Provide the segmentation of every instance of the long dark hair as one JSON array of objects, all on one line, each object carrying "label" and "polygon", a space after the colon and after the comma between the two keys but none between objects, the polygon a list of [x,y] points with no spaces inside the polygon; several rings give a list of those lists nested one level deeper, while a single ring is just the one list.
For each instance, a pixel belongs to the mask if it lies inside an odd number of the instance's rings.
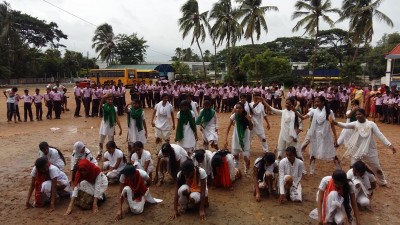
[{"label": "long dark hair", "polygon": [[182,165],[182,167],[180,175],[177,180],[178,184],[178,186],[181,186],[186,183],[186,178],[184,174],[190,172],[194,171],[196,174],[196,183],[198,184],[200,180],[200,176],[199,167],[195,166],[194,165],[192,160],[188,159]]},{"label": "long dark hair", "polygon": [[243,103],[239,102],[235,104],[237,105],[241,105],[241,106],[243,109],[243,113],[241,114],[237,114],[239,117],[239,122],[243,127],[247,128],[249,126],[249,122],[246,117],[247,116],[247,112],[246,111]]},{"label": "long dark hair", "polygon": [[276,157],[274,153],[270,152],[266,152],[262,157],[255,165],[258,169],[257,179],[259,180],[263,180],[265,172],[265,165],[266,163],[270,163],[271,164],[275,162]]},{"label": "long dark hair", "polygon": [[373,171],[371,171],[365,163],[361,161],[357,161],[350,167],[353,168],[353,172],[354,174],[354,170],[364,173],[365,172],[369,172],[370,174],[374,174]]},{"label": "long dark hair", "polygon": [[[106,143],[106,147],[114,148],[115,149],[119,149],[121,151],[120,148],[118,148],[115,142],[113,141],[109,141]],[[125,155],[123,152],[123,162],[126,163],[127,163],[127,160]]]},{"label": "long dark hair", "polygon": [[169,161],[169,167],[172,174],[174,178],[175,178],[180,168],[179,162],[176,159],[175,151],[169,143],[164,143],[161,148],[162,154],[164,155],[168,155]]},{"label": "long dark hair", "polygon": [[217,151],[212,158],[211,163],[211,165],[214,176],[216,175],[216,169],[220,166],[221,166],[223,162],[222,158],[226,156],[229,152],[229,151],[225,149],[223,150]]},{"label": "long dark hair", "polygon": [[42,141],[39,145],[39,149],[42,150],[46,148],[52,148],[56,150],[57,150],[58,153],[60,157],[66,166],[66,161],[64,156],[62,152],[57,148],[53,146],[49,146],[49,144],[48,143],[43,141],[43,143]]},{"label": "long dark hair", "polygon": [[329,120],[330,112],[331,110],[328,104],[327,103],[327,102],[324,96],[320,95],[322,96],[318,96],[315,98],[317,98],[322,102],[323,102],[325,108],[326,114],[326,120]]},{"label": "long dark hair", "polygon": [[[295,112],[293,113],[295,113],[295,117],[294,128],[297,129],[299,128],[299,119]],[[296,99],[293,97],[292,97],[288,98],[288,99],[293,106],[295,106],[296,102]]]},{"label": "long dark hair", "polygon": [[346,173],[342,170],[335,170],[332,175],[332,179],[336,182],[342,184],[343,192],[343,193],[342,197],[344,198],[344,202],[343,202],[347,216],[350,222],[351,220],[352,222],[352,218],[351,211],[352,209],[350,205],[350,187],[349,182],[351,182],[351,181],[347,179],[347,177]]}]

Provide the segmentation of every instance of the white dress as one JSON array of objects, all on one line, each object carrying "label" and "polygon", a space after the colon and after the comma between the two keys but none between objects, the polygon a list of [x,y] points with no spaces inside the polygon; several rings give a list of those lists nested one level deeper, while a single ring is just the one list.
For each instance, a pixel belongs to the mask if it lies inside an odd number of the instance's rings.
[{"label": "white dress", "polygon": [[[57,167],[53,165],[50,165],[49,170],[50,179],[52,179],[56,178],[58,184],[59,183],[61,185],[65,185],[66,186],[64,190],[68,192],[72,191],[71,190],[69,183],[69,181],[67,175]],[[51,189],[52,181],[50,180],[48,180],[43,182],[41,188],[41,192],[45,194],[49,199],[51,196]],[[33,167],[31,174],[32,177],[36,177],[36,167]]]},{"label": "white dress", "polygon": [[116,148],[113,154],[110,154],[107,150],[104,154],[104,159],[106,159],[106,160],[103,164],[103,169],[107,169],[110,167],[114,167],[119,159],[121,159],[121,161],[117,169],[115,169],[111,171],[106,174],[108,178],[116,178],[125,166],[126,164],[123,160],[123,153],[121,150],[117,149]]},{"label": "white dress", "polygon": [[[100,136],[101,135],[110,136],[114,136],[115,131],[115,127],[116,121],[113,127],[110,126],[109,121],[104,122],[104,116],[103,119],[102,118],[100,127],[99,131]],[[118,113],[117,107],[113,107],[115,108],[116,117],[117,115],[117,111]]]},{"label": "white dress", "polygon": [[293,179],[293,184],[291,188],[290,189],[290,197],[292,201],[302,201],[302,188],[300,183],[301,181],[304,168],[304,163],[300,159],[296,158],[293,164],[287,159],[289,158],[283,158],[279,163],[279,193],[282,194],[286,194],[284,186],[285,182],[285,178],[290,175]]},{"label": "white dress", "polygon": [[[310,138],[311,144],[310,157],[314,156],[316,159],[325,160],[333,160],[336,155],[336,150],[334,146],[334,140],[333,135],[331,130],[331,126],[330,122],[326,118],[325,106],[321,111],[319,108],[309,110],[311,111],[306,114],[312,117],[311,126],[307,134]],[[334,115],[332,111],[330,111],[330,115],[334,118]]]},{"label": "white dress", "polygon": [[169,139],[170,134],[171,130],[171,126],[170,122],[171,118],[171,114],[173,111],[173,107],[168,101],[165,106],[162,105],[162,101],[155,105],[156,115],[155,125],[156,131],[156,137],[164,139]]},{"label": "white dress", "polygon": [[[212,118],[208,123],[204,123],[202,129],[203,129],[202,133],[203,141],[207,142],[207,143],[211,141],[218,142],[218,135],[216,129],[218,129],[217,120],[217,113],[215,112],[213,117]],[[203,109],[199,112],[201,113],[204,109]]]},{"label": "white dress", "polygon": [[101,172],[96,178],[94,184],[90,183],[86,180],[82,180],[74,189],[72,193],[71,197],[78,197],[78,194],[79,190],[83,191],[92,196],[94,196],[94,198],[101,199],[103,198],[103,193],[107,190],[108,186],[108,180],[106,176]]},{"label": "white dress", "polygon": [[[190,126],[190,122],[187,122],[189,123],[183,125],[183,132],[184,136],[182,140],[178,141],[178,146],[179,144],[182,148],[189,149],[194,149],[195,145],[196,147],[196,142],[194,133]],[[193,111],[190,111],[193,118],[195,117],[195,115]],[[180,116],[180,112],[177,113],[177,117],[179,120]]]},{"label": "white dress", "polygon": [[253,102],[249,104],[252,109],[253,114],[252,116],[253,128],[251,132],[263,138],[265,138],[265,132],[263,124],[264,118],[266,115],[263,104],[259,104],[255,107],[253,109],[253,107],[255,103]]},{"label": "white dress", "polygon": [[[143,126],[141,131],[138,131],[137,127],[136,126],[136,120],[131,118],[130,119],[130,124],[128,128],[128,142],[132,142],[133,143],[137,141],[139,141],[143,143],[144,144],[146,144],[147,140],[146,141],[144,126]],[[143,124],[145,121],[144,110],[142,113],[142,118]],[[128,115],[130,116],[131,107],[128,110]]]},{"label": "white dress", "polygon": [[363,176],[358,176],[354,175],[353,169],[350,169],[347,173],[347,178],[352,181],[355,187],[355,196],[357,201],[361,206],[366,207],[370,205],[370,201],[369,197],[373,191],[371,189],[372,187],[371,183],[376,182],[375,176],[367,171],[364,172]]},{"label": "white dress", "polygon": [[[176,144],[170,144],[174,151],[176,160],[178,161],[180,166],[182,166],[182,165],[185,161],[189,159],[189,157],[187,151],[180,146]],[[162,150],[160,150],[158,156],[160,158],[162,158],[163,157]],[[170,169],[168,166],[168,170]]]},{"label": "white dress", "polygon": [[202,163],[197,162],[197,161],[194,156],[194,153],[192,156],[192,160],[194,165],[203,168],[205,170],[208,176],[211,174],[212,170],[211,165],[211,161],[213,154],[211,151],[207,150],[205,150],[204,159]]},{"label": "white dress", "polygon": [[[244,148],[240,145],[238,133],[236,127],[234,127],[232,137],[232,150],[233,154],[238,154],[241,152],[250,152],[250,130],[247,128],[246,128],[243,142],[244,144]],[[236,123],[235,119],[236,113],[235,113],[231,115],[230,118],[234,123]]]},{"label": "white dress", "polygon": [[[275,114],[281,115],[280,133],[279,134],[277,150],[278,150],[278,154],[282,159],[284,156],[284,151],[285,151],[287,147],[291,146],[295,147],[297,151],[297,154],[300,158],[301,153],[300,148],[300,141],[294,126],[295,124],[295,114],[293,111],[285,109],[283,110],[279,110],[271,107],[271,112]],[[301,129],[302,124],[299,118],[299,129]],[[294,142],[294,139],[297,139],[297,142]]]},{"label": "white dress", "polygon": [[86,159],[92,163],[96,165],[98,165],[98,163],[96,159],[92,154],[89,149],[88,150],[85,146],[85,151],[82,155],[80,152],[76,152],[74,149],[73,151],[71,159],[71,171],[73,170],[75,165],[77,164],[78,160],[82,159]]}]

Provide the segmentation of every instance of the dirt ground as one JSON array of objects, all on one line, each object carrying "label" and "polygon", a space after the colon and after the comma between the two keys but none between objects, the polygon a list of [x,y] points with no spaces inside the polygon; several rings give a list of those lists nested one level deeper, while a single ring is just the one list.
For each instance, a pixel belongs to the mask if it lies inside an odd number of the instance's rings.
[{"label": "dirt ground", "polygon": [[[144,213],[140,215],[124,214],[124,219],[118,222],[114,221],[117,206],[118,186],[110,185],[106,193],[107,201],[99,207],[99,214],[93,215],[91,211],[81,211],[78,207],[73,209],[72,215],[64,216],[69,200],[64,198],[57,206],[54,212],[48,214],[48,209],[25,209],[25,202],[30,182],[30,172],[38,154],[38,142],[45,141],[61,149],[67,159],[66,173],[70,177],[69,166],[73,145],[78,140],[83,141],[92,152],[97,153],[98,131],[100,123],[100,118],[74,118],[73,113],[75,106],[72,93],[68,93],[70,97],[68,105],[71,111],[63,113],[60,120],[47,120],[43,115],[44,121],[12,123],[6,123],[6,108],[5,97],[0,97],[0,142],[3,150],[0,151],[0,194],[2,198],[0,202],[0,224],[30,224],[34,223],[47,224],[129,224],[133,222],[137,224],[222,224],[318,224],[308,216],[311,210],[316,207],[316,192],[321,178],[332,173],[334,166],[332,162],[316,161],[316,173],[313,177],[309,176],[304,177],[302,181],[303,193],[303,202],[279,204],[276,196],[271,201],[264,197],[261,202],[256,202],[252,193],[251,178],[245,177],[235,182],[233,190],[216,189],[210,188],[209,193],[210,207],[206,209],[207,220],[203,222],[199,221],[198,211],[190,211],[173,221],[168,220],[173,211],[173,204],[174,185],[168,175],[165,184],[161,187],[152,186],[150,189],[154,197],[164,199],[162,203],[155,205],[146,204]],[[371,210],[361,212],[361,224],[400,224],[398,205],[400,198],[400,178],[398,174],[399,152],[395,156],[378,141],[380,162],[389,182],[389,186],[385,188],[378,187],[373,196]],[[280,117],[272,114],[269,118],[272,130],[266,131],[270,150],[274,150],[277,142],[280,126]],[[400,150],[399,125],[390,125],[377,123],[381,130],[392,143]],[[149,138],[145,148],[155,154],[154,130],[150,125],[152,110],[146,108],[145,113],[149,131]],[[218,118],[219,123],[220,147],[225,143],[226,129],[229,121],[227,113],[219,113]],[[122,136],[116,136],[116,143],[123,151],[127,153],[127,144],[126,139],[127,125],[125,115],[120,117],[123,130]],[[251,158],[253,166],[255,158],[262,154],[260,142],[254,138],[251,147]],[[349,160],[345,158],[342,162],[342,166],[346,171],[349,166]],[[344,152],[344,147],[340,147],[337,152],[340,157]],[[19,102],[20,111],[23,118],[23,103]],[[30,94],[34,93],[34,86],[30,86]],[[19,95],[24,94],[20,86]],[[309,170],[309,162],[305,161],[306,166]],[[153,153],[154,164],[157,158]],[[53,132],[51,128],[60,128]],[[338,136],[341,128],[337,128]],[[40,91],[44,93],[44,86]],[[304,157],[309,157],[307,152]],[[6,89],[0,89],[1,93]]]}]

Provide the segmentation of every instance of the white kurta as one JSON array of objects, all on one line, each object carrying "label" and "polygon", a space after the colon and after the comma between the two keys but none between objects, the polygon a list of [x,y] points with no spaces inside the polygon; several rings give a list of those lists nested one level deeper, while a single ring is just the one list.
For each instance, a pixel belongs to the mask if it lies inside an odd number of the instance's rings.
[{"label": "white kurta", "polygon": [[157,104],[156,105],[154,109],[156,110],[156,114],[155,127],[158,129],[163,131],[168,130],[168,131],[171,130],[171,126],[170,121],[172,111],[173,113],[173,108],[171,104],[168,101],[165,106],[162,105],[162,101]]},{"label": "white kurta", "polygon": [[92,163],[96,165],[98,165],[98,163],[96,159],[92,154],[89,149],[85,148],[85,150],[83,154],[74,150],[73,151],[71,159],[71,170],[75,169],[74,168],[74,167],[80,159],[86,159]]},{"label": "white kurta", "polygon": [[[284,156],[284,151],[285,151],[287,147],[292,146],[296,148],[298,154],[300,145],[299,138],[296,131],[294,126],[295,124],[295,114],[293,111],[285,109],[284,110],[280,110],[273,108],[271,108],[272,113],[276,114],[281,115],[281,127],[278,140],[278,144],[277,148],[278,152],[278,157],[279,155],[282,159]],[[297,142],[294,142],[294,139],[297,139]],[[299,120],[299,127],[300,125],[300,118]],[[298,156],[300,156],[299,153]]]},{"label": "white kurta", "polygon": [[71,197],[78,197],[78,191],[80,190],[85,192],[88,194],[93,196],[98,199],[102,199],[102,197],[103,193],[107,190],[108,184],[108,180],[106,176],[101,172],[96,178],[95,183],[90,183],[86,180],[82,180],[74,189]]},{"label": "white kurta", "polygon": [[[349,129],[343,129],[339,137],[337,143],[338,141],[338,145],[340,145],[344,143],[347,143],[352,135],[354,131],[355,130]],[[346,112],[346,116],[348,116],[351,112],[351,110],[349,110]],[[346,121],[348,123],[350,122],[350,118],[347,118]]]},{"label": "white kurta", "polygon": [[49,147],[49,150],[47,155],[43,155],[45,154],[41,151],[39,151],[39,157],[47,157],[48,161],[53,165],[57,167],[62,171],[64,169],[65,165],[64,161],[61,158],[57,149]]},{"label": "white kurta", "polygon": [[[136,126],[136,120],[131,118],[130,119],[130,124],[128,128],[128,142],[132,142],[133,143],[137,141],[139,141],[143,143],[144,144],[146,144],[147,140],[146,141],[144,126],[143,127],[141,131],[138,131],[137,127]],[[143,124],[145,121],[144,110],[142,113],[142,118]],[[129,107],[128,111],[128,115],[130,115],[130,111],[131,109]]]},{"label": "white kurta", "polygon": [[[243,142],[244,144],[244,145],[243,149],[241,145],[240,145],[238,133],[236,127],[234,127],[232,137],[232,148],[233,154],[238,154],[241,152],[250,152],[250,130],[247,128],[246,128]],[[235,118],[236,114],[235,113],[231,115],[230,118],[234,123],[236,123]]]},{"label": "white kurta", "polygon": [[358,160],[361,160],[373,171],[377,178],[378,183],[384,186],[387,182],[382,170],[379,162],[377,145],[374,139],[372,134],[374,134],[381,140],[383,144],[389,147],[391,144],[387,139],[380,131],[376,124],[372,121],[366,120],[363,124],[357,121],[349,123],[338,123],[338,126],[348,129],[354,129],[354,132],[346,145],[347,150],[343,157],[349,156],[352,160],[351,161],[352,164]]},{"label": "white kurta", "polygon": [[[314,156],[316,159],[327,160],[333,160],[336,155],[336,150],[334,146],[334,140],[329,120],[326,120],[326,116],[325,107],[321,110],[318,108],[311,110],[306,114],[312,117],[311,126],[307,134],[310,138],[311,144],[310,157]],[[330,111],[330,115],[334,118],[334,115],[332,111]]]},{"label": "white kurta", "polygon": [[211,165],[211,161],[213,154],[211,151],[207,150],[205,150],[204,159],[202,163],[197,162],[197,161],[194,156],[194,154],[192,154],[192,160],[194,165],[202,168],[206,171],[207,175],[210,175],[212,170]]},{"label": "white kurta", "polygon": [[[115,130],[116,121],[113,127],[110,126],[109,121],[104,121],[104,116],[103,119],[102,118],[100,127],[99,131],[100,136],[101,135],[110,136],[114,136]],[[116,117],[117,115],[117,111],[118,113],[117,107],[113,107],[115,108]]]},{"label": "white kurta", "polygon": [[149,161],[149,164],[146,172],[149,174],[153,171],[153,162],[151,157],[151,153],[149,151],[145,150],[143,150],[140,160],[137,153],[133,153],[131,157],[132,164],[133,163],[138,163],[139,168],[137,169],[142,169],[143,171],[145,163]]},{"label": "white kurta", "polygon": [[[218,140],[218,135],[216,130],[218,129],[217,120],[217,114],[215,111],[214,115],[211,120],[207,123],[203,124],[203,128],[202,126],[203,132],[202,130],[203,141],[207,142],[207,143],[211,141],[217,142]],[[204,109],[203,109],[199,112],[201,113]]]},{"label": "white kurta", "polygon": [[[184,136],[182,140],[178,141],[178,145],[186,149],[194,149],[194,148],[196,145],[196,141],[194,133],[190,126],[190,125],[189,121],[188,123],[183,125],[183,132]],[[195,117],[195,115],[193,111],[190,111],[193,118]],[[177,115],[178,121],[180,117],[180,112],[178,112]]]},{"label": "white kurta", "polygon": [[370,201],[369,197],[372,193],[373,192],[372,187],[372,183],[376,181],[375,176],[367,171],[364,172],[363,176],[358,176],[354,175],[353,169],[350,169],[347,173],[347,178],[352,181],[355,187],[355,195],[357,202],[358,203],[363,207],[367,207],[370,205]]},{"label": "white kurta", "polygon": [[301,188],[300,181],[301,181],[304,168],[304,163],[300,159],[296,158],[293,164],[287,159],[289,158],[283,158],[279,163],[279,193],[284,195],[285,191],[284,185],[285,181],[285,176],[289,175],[293,177],[293,187],[297,189],[300,189],[300,196],[297,196],[301,198]]},{"label": "white kurta", "polygon": [[251,132],[261,137],[265,138],[265,132],[263,124],[264,120],[264,118],[266,115],[263,104],[259,104],[255,107],[253,107],[255,103],[253,102],[249,104],[252,109],[253,114],[252,116],[253,128]]}]

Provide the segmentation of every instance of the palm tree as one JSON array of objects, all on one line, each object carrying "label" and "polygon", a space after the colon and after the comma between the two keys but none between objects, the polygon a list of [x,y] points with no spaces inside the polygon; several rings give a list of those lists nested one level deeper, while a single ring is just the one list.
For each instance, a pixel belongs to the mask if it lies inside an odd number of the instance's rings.
[{"label": "palm tree", "polygon": [[393,27],[393,21],[386,15],[377,9],[383,1],[379,0],[374,1],[370,0],[344,0],[342,6],[342,11],[340,19],[337,21],[342,21],[349,18],[349,35],[356,46],[356,49],[352,61],[354,61],[358,53],[359,48],[362,43],[367,44],[371,42],[374,31],[373,28],[373,18],[375,18],[386,23],[389,26]]},{"label": "palm tree", "polygon": [[182,54],[182,49],[179,47],[178,46],[175,50],[175,55],[179,62],[180,60],[181,62]]},{"label": "palm tree", "polygon": [[232,8],[231,0],[220,0],[214,4],[210,14],[210,19],[216,20],[211,29],[212,36],[215,37],[216,42],[219,47],[225,39],[226,41],[226,46],[228,50],[228,58],[227,62],[228,66],[228,77],[230,80],[231,68],[231,50],[230,45],[234,46],[238,40],[240,40],[243,32],[242,28],[238,20],[240,16],[240,10]]},{"label": "palm tree", "polygon": [[[340,14],[340,10],[336,8],[332,8],[331,0],[325,0],[325,2],[322,0],[309,0],[310,3],[308,3],[304,0],[300,0],[296,2],[295,7],[297,11],[293,12],[292,18],[293,20],[302,17],[293,28],[291,32],[297,32],[303,25],[305,30],[304,34],[307,33],[315,38],[315,54],[318,47],[318,43],[317,38],[319,33],[319,29],[320,19],[326,22],[332,27],[334,26],[334,21],[326,14],[331,13],[335,13]],[[312,75],[311,83],[314,83],[314,75]],[[313,71],[316,66],[313,62]]]},{"label": "palm tree", "polygon": [[268,34],[268,29],[267,24],[265,18],[265,13],[268,11],[278,11],[278,7],[274,6],[261,6],[263,0],[236,0],[241,3],[240,10],[241,16],[245,16],[244,17],[241,23],[241,27],[246,27],[244,31],[244,38],[249,39],[250,37],[252,43],[255,62],[255,73],[258,78],[257,63],[254,42],[253,34],[256,33],[256,39],[259,40],[261,33],[261,28]]},{"label": "palm tree", "polygon": [[315,44],[318,48],[317,38],[319,31],[319,26],[321,17],[324,22],[327,22],[332,28],[334,25],[334,21],[326,14],[331,13],[340,13],[340,10],[336,8],[332,8],[331,0],[325,0],[325,2],[322,0],[310,0],[310,4],[305,1],[300,0],[296,2],[295,7],[297,11],[293,12],[292,18],[293,20],[303,16],[296,24],[293,28],[291,32],[297,32],[303,25],[305,30],[304,34],[307,33],[310,35],[315,37]]},{"label": "palm tree", "polygon": [[204,76],[206,77],[207,75],[202,50],[199,43],[199,38],[204,43],[206,36],[206,30],[209,27],[207,19],[208,15],[208,11],[199,14],[199,8],[197,0],[189,0],[181,7],[182,17],[178,21],[180,28],[178,29],[182,32],[183,39],[188,36],[189,32],[193,31],[192,32],[192,36],[191,45],[196,41],[196,43],[200,51],[203,67]]},{"label": "palm tree", "polygon": [[95,36],[92,39],[93,45],[92,43],[92,48],[95,48],[95,52],[99,54],[97,58],[100,58],[103,62],[106,61],[108,67],[109,63],[113,60],[113,54],[116,46],[114,41],[115,35],[114,35],[112,26],[106,23],[104,23],[96,28],[95,32]]}]

